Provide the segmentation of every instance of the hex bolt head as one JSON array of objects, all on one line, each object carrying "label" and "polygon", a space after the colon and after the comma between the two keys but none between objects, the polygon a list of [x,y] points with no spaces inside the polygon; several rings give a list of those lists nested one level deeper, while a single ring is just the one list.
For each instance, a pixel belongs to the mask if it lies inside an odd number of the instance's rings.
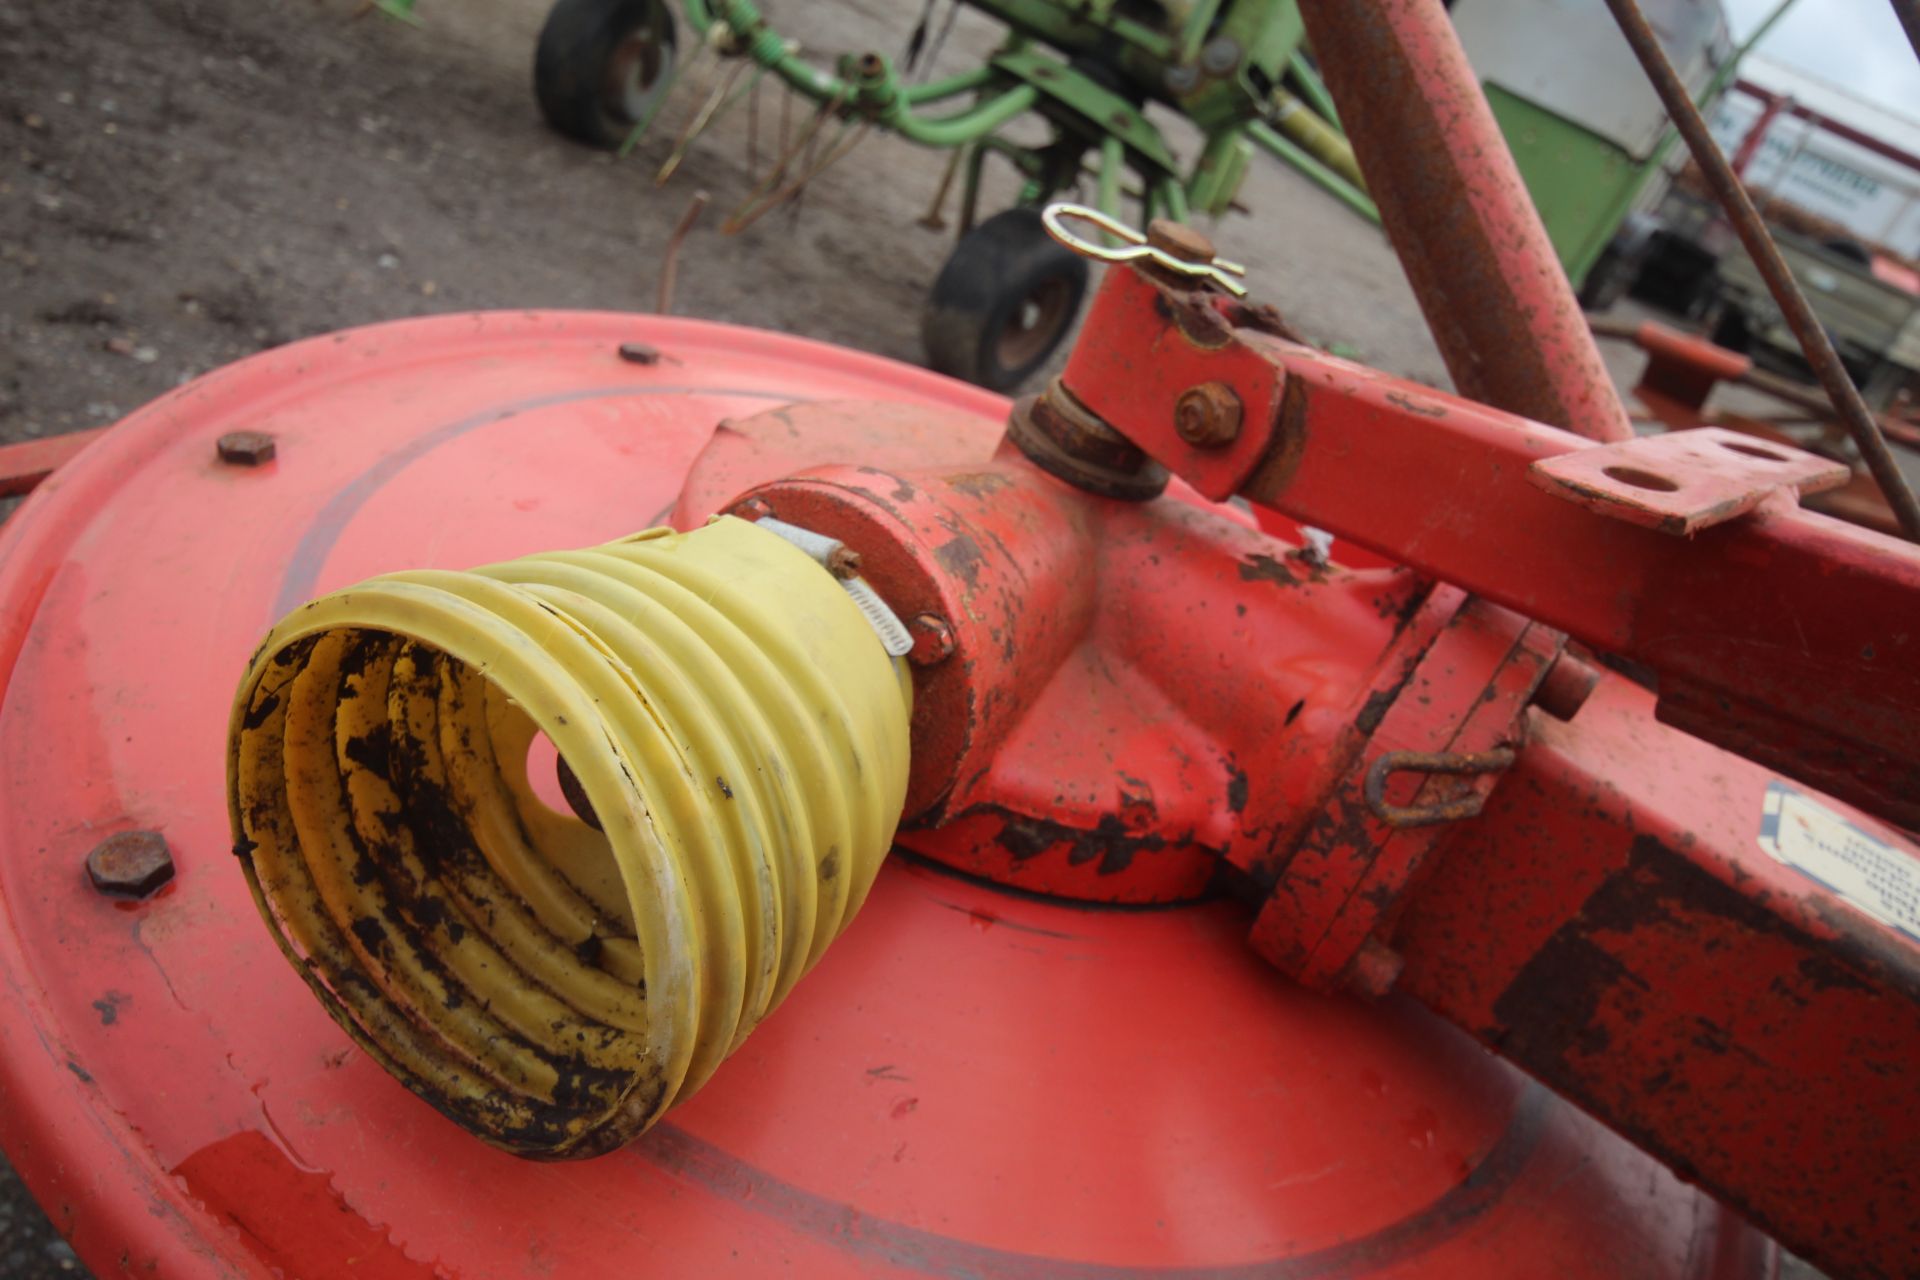
[{"label": "hex bolt head", "polygon": [[1207,236],[1194,228],[1167,219],[1155,218],[1149,222],[1146,232],[1147,244],[1179,260],[1199,264],[1211,264],[1216,258],[1215,246]]},{"label": "hex bolt head", "polygon": [[862,561],[859,553],[841,544],[829,554],[826,566],[834,577],[844,581],[858,576]]},{"label": "hex bolt head", "polygon": [[1243,418],[1243,407],[1236,393],[1223,383],[1215,381],[1195,386],[1182,393],[1175,405],[1175,423],[1177,434],[1187,443],[1200,449],[1219,449],[1231,444],[1239,436]]},{"label": "hex bolt head", "polygon": [[275,438],[269,433],[248,430],[226,433],[219,437],[216,444],[218,458],[227,465],[260,466],[275,459],[277,451]]},{"label": "hex bolt head", "polygon": [[164,836],[153,830],[135,830],[110,836],[94,847],[86,857],[87,874],[94,888],[104,895],[128,898],[146,898],[174,878],[174,864]]},{"label": "hex bolt head", "polygon": [[933,666],[944,661],[955,652],[956,640],[950,624],[936,613],[920,613],[910,620],[909,627],[915,643],[908,654],[909,661],[916,666]]},{"label": "hex bolt head", "polygon": [[658,365],[662,355],[658,349],[648,344],[637,342],[626,342],[619,345],[618,350],[619,358],[626,362],[646,366]]},{"label": "hex bolt head", "polygon": [[1201,67],[1209,74],[1215,76],[1225,76],[1239,64],[1241,57],[1241,48],[1231,37],[1217,35],[1203,46],[1200,58]]},{"label": "hex bolt head", "polygon": [[1348,989],[1365,998],[1377,1000],[1389,994],[1398,981],[1405,964],[1404,957],[1391,947],[1374,937],[1368,937],[1351,961],[1345,976]]}]

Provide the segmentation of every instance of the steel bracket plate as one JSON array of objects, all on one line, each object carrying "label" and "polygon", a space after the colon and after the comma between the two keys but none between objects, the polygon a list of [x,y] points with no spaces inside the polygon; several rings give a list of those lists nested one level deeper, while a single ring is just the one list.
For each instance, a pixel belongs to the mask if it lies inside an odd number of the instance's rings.
[{"label": "steel bracket plate", "polygon": [[1540,488],[1605,516],[1684,537],[1743,515],[1775,493],[1806,494],[1845,485],[1852,474],[1846,464],[1721,428],[1700,428],[1565,453],[1533,462],[1528,471],[1529,480]]}]

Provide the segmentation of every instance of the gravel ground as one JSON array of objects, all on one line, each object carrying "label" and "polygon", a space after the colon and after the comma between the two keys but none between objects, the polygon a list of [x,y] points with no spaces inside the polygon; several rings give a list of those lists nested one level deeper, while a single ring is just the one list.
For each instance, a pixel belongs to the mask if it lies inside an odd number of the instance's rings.
[{"label": "gravel ground", "polygon": [[[422,0],[423,30],[354,15],[354,0],[0,0],[0,442],[106,424],[183,380],[265,347],[340,327],[408,315],[496,307],[651,309],[666,235],[695,190],[708,188],[723,211],[750,188],[744,121],[729,117],[693,148],[679,176],[663,189],[649,181],[671,138],[656,138],[626,162],[559,141],[539,123],[527,77],[543,6],[535,0]],[[946,255],[950,239],[917,225],[942,172],[944,157],[884,137],[868,141],[810,188],[798,216],[773,215],[737,239],[722,240],[713,211],[684,248],[676,310],[687,315],[783,329],[914,361],[924,288]],[[1263,167],[1242,196],[1261,216],[1222,224],[1216,238],[1305,332],[1395,372],[1444,387],[1447,380],[1395,261],[1378,234],[1290,172]],[[768,6],[815,49],[901,48],[917,7],[880,0],[818,0]],[[0,1280],[76,1273],[80,1266],[0,1159]],[[941,63],[955,69],[988,46],[993,28],[966,15]],[[989,198],[1006,201],[1010,182],[997,174]],[[1637,359],[1617,354],[1618,376],[1631,378]]]}]

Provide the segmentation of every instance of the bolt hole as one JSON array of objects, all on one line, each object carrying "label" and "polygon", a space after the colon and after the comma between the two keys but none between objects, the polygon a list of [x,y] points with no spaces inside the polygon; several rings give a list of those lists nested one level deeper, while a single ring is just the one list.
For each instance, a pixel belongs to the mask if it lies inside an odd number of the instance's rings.
[{"label": "bolt hole", "polygon": [[1775,451],[1763,447],[1742,443],[1720,441],[1721,447],[1730,451],[1752,457],[1777,462],[1788,461],[1787,457]]},{"label": "bolt hole", "polygon": [[529,744],[526,763],[528,783],[536,798],[556,813],[567,814],[573,812],[558,779],[559,754],[555,745],[543,731],[535,734]]},{"label": "bolt hole", "polygon": [[544,732],[539,732],[530,740],[526,761],[528,785],[537,800],[557,814],[576,817],[598,831],[599,823],[586,799],[585,794],[553,743]]},{"label": "bolt hole", "polygon": [[1658,492],[1676,492],[1680,487],[1677,483],[1659,474],[1633,467],[1614,466],[1602,469],[1604,475],[1625,485]]}]

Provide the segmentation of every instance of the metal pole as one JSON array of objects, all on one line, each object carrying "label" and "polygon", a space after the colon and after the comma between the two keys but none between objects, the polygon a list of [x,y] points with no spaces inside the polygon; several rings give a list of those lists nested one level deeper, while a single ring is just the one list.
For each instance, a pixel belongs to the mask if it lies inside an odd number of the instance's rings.
[{"label": "metal pole", "polygon": [[1893,0],[1893,7],[1917,55],[1920,56],[1920,0]]},{"label": "metal pole", "polygon": [[[1716,69],[1706,85],[1695,97],[1696,104],[1703,109],[1710,108],[1733,80],[1741,61],[1763,40],[1798,0],[1778,0],[1774,7],[1745,40],[1733,47],[1728,56]],[[1643,179],[1630,185],[1606,210],[1605,224],[1617,228],[1629,209],[1636,203],[1654,174],[1664,169],[1666,160],[1677,138],[1676,132],[1670,127],[1663,130],[1657,143],[1642,164]],[[1756,147],[1761,135],[1755,133],[1749,136]],[[1742,163],[1736,156],[1736,170],[1744,171]]]},{"label": "metal pole", "polygon": [[1908,539],[1920,542],[1920,505],[1903,477],[1863,399],[1765,227],[1749,195],[1727,163],[1634,0],[1606,0],[1618,24],[1662,100],[1674,124],[1760,272],[1807,359],[1881,489]]},{"label": "metal pole", "polygon": [[1454,382],[1463,394],[1493,406],[1602,441],[1630,439],[1630,424],[1549,239],[1441,0],[1300,0],[1300,13],[1368,186]]},{"label": "metal pole", "polygon": [[658,287],[657,312],[662,315],[671,314],[677,279],[678,260],[682,246],[693,226],[709,202],[710,196],[706,190],[697,190],[673,231],[665,248]]}]

